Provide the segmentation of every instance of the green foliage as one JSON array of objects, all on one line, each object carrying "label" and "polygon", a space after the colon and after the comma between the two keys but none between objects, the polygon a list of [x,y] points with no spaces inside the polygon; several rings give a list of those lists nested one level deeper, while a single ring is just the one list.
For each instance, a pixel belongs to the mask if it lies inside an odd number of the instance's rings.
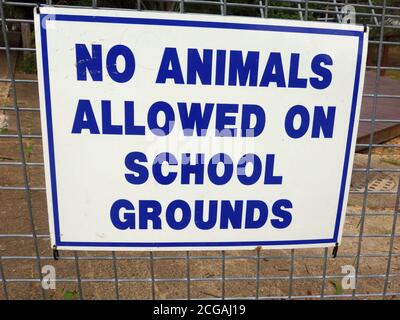
[{"label": "green foliage", "polygon": [[33,145],[29,142],[27,143],[26,144],[24,150],[27,157],[31,156],[33,152]]},{"label": "green foliage", "polygon": [[[280,8],[274,9],[276,8],[269,8],[268,11],[268,18],[288,19],[293,20],[299,20],[300,18],[298,11],[281,9]],[[274,1],[268,1],[268,7],[283,7],[296,8],[297,10],[297,4],[288,2],[280,1],[272,0]]]},{"label": "green foliage", "polygon": [[381,161],[385,163],[397,166],[400,166],[400,160],[392,158],[386,158],[388,159],[383,158]]},{"label": "green foliage", "polygon": [[77,295],[77,291],[75,290],[71,291],[69,290],[65,290],[63,296],[65,300],[71,300],[75,299]]},{"label": "green foliage", "polygon": [[340,282],[339,281],[331,280],[328,282],[334,287],[335,291],[335,295],[339,295],[343,294],[343,289]]}]

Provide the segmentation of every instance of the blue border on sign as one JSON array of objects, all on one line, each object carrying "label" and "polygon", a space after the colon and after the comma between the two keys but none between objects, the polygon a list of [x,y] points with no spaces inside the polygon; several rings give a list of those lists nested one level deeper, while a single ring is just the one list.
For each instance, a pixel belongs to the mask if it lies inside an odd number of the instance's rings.
[{"label": "blue border on sign", "polygon": [[[363,31],[340,30],[306,27],[282,26],[241,23],[219,22],[184,20],[164,19],[119,17],[54,14],[40,14],[40,26],[43,68],[44,90],[48,143],[52,198],[55,240],[57,246],[108,247],[192,247],[251,246],[260,246],[314,244],[333,244],[337,242],[340,226],[351,146],[354,132],[354,125],[356,110],[359,87],[363,46]],[[247,30],[259,31],[282,32],[316,34],[357,37],[359,40],[358,45],[356,71],[354,84],[350,117],[340,189],[337,213],[333,237],[326,239],[315,239],[268,241],[243,241],[221,242],[99,242],[80,242],[62,241],[60,235],[59,214],[56,179],[55,158],[55,153],[53,133],[50,87],[47,42],[46,23],[49,20],[79,22],[104,23],[171,26],[203,28]]]}]

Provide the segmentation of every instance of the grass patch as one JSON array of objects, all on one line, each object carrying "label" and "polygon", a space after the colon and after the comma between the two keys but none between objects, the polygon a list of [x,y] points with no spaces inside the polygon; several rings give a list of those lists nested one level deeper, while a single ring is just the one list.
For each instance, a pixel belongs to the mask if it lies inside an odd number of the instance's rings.
[{"label": "grass patch", "polygon": [[396,70],[386,70],[385,75],[395,80],[400,80],[400,71]]}]

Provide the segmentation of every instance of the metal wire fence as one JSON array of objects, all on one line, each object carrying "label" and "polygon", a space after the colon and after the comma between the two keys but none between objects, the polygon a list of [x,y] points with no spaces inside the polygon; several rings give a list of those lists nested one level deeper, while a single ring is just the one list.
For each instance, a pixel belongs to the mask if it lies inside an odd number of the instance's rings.
[{"label": "metal wire fence", "polygon": [[[46,1],[43,5],[121,8],[131,10],[160,10],[227,15],[237,15],[337,22],[342,21],[344,5],[351,4],[355,8],[357,23],[368,24],[370,31],[367,77],[363,98],[370,110],[360,116],[367,133],[357,144],[358,153],[355,163],[343,241],[335,259],[328,249],[234,251],[157,252],[61,252],[59,259],[55,262],[49,245],[36,73],[33,61],[35,49],[28,41],[17,42],[15,35],[25,27],[32,32],[32,13],[35,3],[0,1],[1,27],[0,62],[0,143],[0,299],[36,298],[41,299],[115,299],[155,299],[164,298],[193,299],[199,298],[214,299],[246,298],[250,299],[351,298],[400,298],[400,235],[398,223],[400,191],[400,140],[394,137],[400,124],[400,1],[376,0],[343,1],[271,0],[238,1],[216,0],[126,1]],[[43,269],[50,265],[56,269],[56,289],[46,291],[41,284],[46,274]],[[348,265],[354,269],[355,288],[345,289],[341,283],[344,274],[342,267]],[[386,130],[386,140],[378,135],[379,130]],[[383,112],[390,107],[390,114]]]}]

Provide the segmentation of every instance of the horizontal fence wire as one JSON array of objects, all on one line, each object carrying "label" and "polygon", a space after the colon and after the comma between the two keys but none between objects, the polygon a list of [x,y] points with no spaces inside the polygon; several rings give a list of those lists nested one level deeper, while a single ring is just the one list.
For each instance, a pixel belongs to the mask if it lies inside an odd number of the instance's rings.
[{"label": "horizontal fence wire", "polygon": [[[24,91],[37,96],[37,78],[35,69],[28,76],[16,67],[36,53],[33,43],[15,43],[12,34],[18,32],[23,25],[33,32],[32,12],[37,3],[0,0],[1,29],[0,46],[0,73],[0,97],[0,115],[4,115],[13,123],[3,130],[0,126],[0,299],[36,298],[41,299],[92,299],[96,298],[119,299],[157,299],[162,298],[193,299],[331,299],[346,298],[353,299],[400,298],[400,235],[398,223],[400,191],[400,139],[377,141],[375,131],[380,125],[389,124],[395,127],[400,125],[400,85],[391,91],[385,89],[386,82],[400,82],[400,63],[387,61],[389,50],[395,52],[388,56],[400,55],[400,1],[394,0],[325,1],[289,0],[263,0],[231,1],[225,0],[105,1],[40,1],[41,5],[75,8],[102,8],[112,10],[168,11],[180,13],[203,13],[227,16],[246,16],[340,23],[343,16],[342,9],[351,4],[355,10],[357,23],[370,27],[369,51],[366,71],[373,80],[372,89],[363,92],[363,99],[371,101],[372,106],[370,114],[361,117],[360,122],[369,126],[369,135],[356,145],[362,164],[353,167],[353,176],[358,175],[362,187],[351,187],[349,202],[357,203],[348,207],[343,242],[335,259],[328,248],[316,249],[235,251],[139,252],[62,252],[57,261],[53,260],[46,219],[39,220],[38,206],[42,216],[46,217],[44,175],[38,102],[24,101]],[[55,266],[57,273],[56,290],[45,290],[41,284],[45,280],[42,268],[47,265]],[[356,288],[347,290],[341,287],[343,265],[352,265],[355,270]],[[378,111],[387,101],[395,101],[391,108],[399,108],[395,118],[383,118]],[[373,189],[377,177],[393,184],[390,189]],[[15,211],[24,224],[19,231],[13,227],[16,220],[10,212]],[[2,90],[8,93],[2,100]]]}]

